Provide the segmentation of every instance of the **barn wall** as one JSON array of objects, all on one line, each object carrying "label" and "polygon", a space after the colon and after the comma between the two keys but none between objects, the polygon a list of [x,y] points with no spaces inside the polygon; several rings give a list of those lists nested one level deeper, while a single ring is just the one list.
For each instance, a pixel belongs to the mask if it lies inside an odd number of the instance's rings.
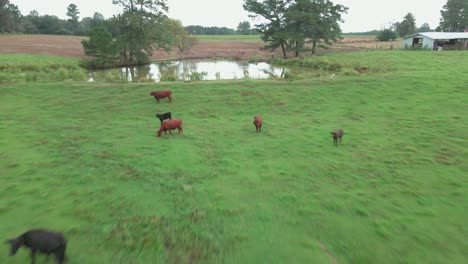
[{"label": "barn wall", "polygon": [[422,47],[425,49],[433,49],[434,41],[434,40],[423,36],[423,42]]},{"label": "barn wall", "polygon": [[403,39],[402,44],[402,48],[411,48],[412,46],[413,38],[405,38],[407,39]]}]

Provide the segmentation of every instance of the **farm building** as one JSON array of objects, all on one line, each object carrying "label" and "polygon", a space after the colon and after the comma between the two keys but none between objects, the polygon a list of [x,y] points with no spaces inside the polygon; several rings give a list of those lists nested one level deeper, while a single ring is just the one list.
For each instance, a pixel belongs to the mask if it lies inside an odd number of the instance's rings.
[{"label": "farm building", "polygon": [[431,49],[435,50],[440,49],[468,49],[468,32],[427,32],[423,33],[419,33],[407,36],[403,38],[402,44],[403,48],[416,48]]}]

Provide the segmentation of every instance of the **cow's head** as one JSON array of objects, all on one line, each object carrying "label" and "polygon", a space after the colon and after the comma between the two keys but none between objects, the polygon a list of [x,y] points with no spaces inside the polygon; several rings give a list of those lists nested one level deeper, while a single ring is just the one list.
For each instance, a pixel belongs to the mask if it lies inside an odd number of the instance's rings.
[{"label": "cow's head", "polygon": [[4,242],[8,244],[9,244],[11,248],[10,247],[10,251],[9,255],[11,256],[14,256],[20,247],[24,244],[24,240],[23,239],[19,237],[20,238],[11,239]]}]

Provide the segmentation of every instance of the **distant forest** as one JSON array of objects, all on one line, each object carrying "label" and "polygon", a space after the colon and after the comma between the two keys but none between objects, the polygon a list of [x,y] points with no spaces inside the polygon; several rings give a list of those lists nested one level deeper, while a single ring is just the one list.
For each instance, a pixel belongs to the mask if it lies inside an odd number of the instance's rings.
[{"label": "distant forest", "polygon": [[[33,10],[27,15],[23,15],[17,6],[8,1],[0,0],[0,33],[21,34],[40,34],[63,35],[69,35],[88,36],[90,31],[95,28],[102,27],[108,28],[113,19],[112,18],[106,19],[101,13],[97,12],[91,17],[84,17],[80,19],[78,7],[71,3],[64,12],[66,12],[68,19],[62,19],[53,15],[40,15],[37,11]],[[243,35],[258,34],[254,29],[248,28],[231,29],[226,27],[191,25],[185,27],[186,31],[192,35]]]}]

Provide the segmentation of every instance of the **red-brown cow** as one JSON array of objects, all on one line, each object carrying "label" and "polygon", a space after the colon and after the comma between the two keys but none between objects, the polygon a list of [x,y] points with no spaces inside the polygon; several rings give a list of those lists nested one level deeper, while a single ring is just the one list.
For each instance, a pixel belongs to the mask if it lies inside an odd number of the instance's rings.
[{"label": "red-brown cow", "polygon": [[153,97],[157,100],[158,104],[161,98],[166,98],[166,96],[169,100],[170,103],[172,99],[171,96],[172,91],[170,90],[164,90],[162,91],[152,91],[150,94],[151,96],[155,96]]},{"label": "red-brown cow", "polygon": [[344,131],[341,128],[335,131],[330,132],[332,135],[334,144],[337,145],[338,145],[338,138],[340,142],[341,143],[343,135],[344,135]]},{"label": "red-brown cow", "polygon": [[182,125],[181,127],[182,121],[181,119],[174,119],[172,120],[168,120],[162,123],[159,130],[157,132],[157,136],[160,137],[162,132],[170,131],[168,132],[172,135],[171,130],[173,130],[178,129],[179,133],[183,132]]},{"label": "red-brown cow", "polygon": [[261,132],[262,123],[262,119],[260,115],[256,115],[254,118],[253,124],[255,125],[257,133],[260,132]]}]

